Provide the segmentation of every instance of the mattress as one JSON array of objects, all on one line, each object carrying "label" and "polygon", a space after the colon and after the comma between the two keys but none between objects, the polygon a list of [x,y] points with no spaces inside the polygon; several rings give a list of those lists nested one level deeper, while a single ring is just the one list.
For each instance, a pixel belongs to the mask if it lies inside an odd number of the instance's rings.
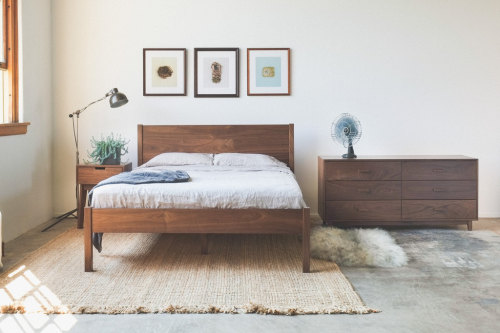
[{"label": "mattress", "polygon": [[[95,208],[136,208],[159,209],[175,208],[182,209],[216,208],[225,209],[245,209],[249,208],[268,209],[298,209],[306,207],[300,188],[293,173],[288,167],[274,166],[265,167],[217,166],[187,165],[185,166],[163,166],[147,168],[151,170],[185,170],[190,176],[190,181],[182,183],[142,184],[138,185],[122,184],[110,184],[95,188],[93,192],[91,206]],[[142,168],[138,168],[130,172],[136,172]]]}]

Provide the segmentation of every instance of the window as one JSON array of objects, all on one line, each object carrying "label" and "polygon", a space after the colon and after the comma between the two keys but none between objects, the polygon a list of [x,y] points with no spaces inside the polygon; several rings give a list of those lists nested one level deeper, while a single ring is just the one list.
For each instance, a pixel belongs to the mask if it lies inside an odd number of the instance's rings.
[{"label": "window", "polygon": [[1,13],[0,18],[0,26],[2,42],[0,44],[0,106],[1,110],[0,119],[0,136],[7,135],[26,134],[28,123],[24,123],[20,122],[19,115],[18,72],[18,12],[17,8],[18,0],[0,0]]}]

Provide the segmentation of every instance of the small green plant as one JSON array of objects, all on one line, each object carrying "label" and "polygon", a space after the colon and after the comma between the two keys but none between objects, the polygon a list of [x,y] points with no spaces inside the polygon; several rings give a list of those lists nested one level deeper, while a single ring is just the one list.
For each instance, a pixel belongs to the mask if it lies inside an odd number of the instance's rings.
[{"label": "small green plant", "polygon": [[[128,153],[128,149],[127,145],[130,140],[126,140],[119,135],[115,136],[112,132],[111,135],[104,138],[101,134],[101,140],[98,140],[93,137],[91,138],[90,142],[93,149],[92,152],[87,151],[88,155],[91,159],[90,163],[101,164],[120,164],[121,156]],[[89,163],[88,161],[85,162]]]}]

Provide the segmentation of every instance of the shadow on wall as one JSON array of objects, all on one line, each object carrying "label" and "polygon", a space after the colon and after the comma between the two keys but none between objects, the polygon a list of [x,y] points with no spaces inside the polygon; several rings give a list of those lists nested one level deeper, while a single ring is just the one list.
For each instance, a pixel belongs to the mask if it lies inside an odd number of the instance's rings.
[{"label": "shadow on wall", "polygon": [[3,245],[2,228],[2,213],[0,210],[0,271],[3,267],[2,259],[3,253]]},{"label": "shadow on wall", "polygon": [[11,173],[13,178],[0,186],[9,189],[0,195],[0,210],[2,213],[2,241],[9,241],[17,237],[25,232],[42,224],[52,219],[52,167],[50,157],[43,153],[41,147],[37,147],[35,151],[30,155],[28,154],[22,162],[28,169],[20,168]]}]

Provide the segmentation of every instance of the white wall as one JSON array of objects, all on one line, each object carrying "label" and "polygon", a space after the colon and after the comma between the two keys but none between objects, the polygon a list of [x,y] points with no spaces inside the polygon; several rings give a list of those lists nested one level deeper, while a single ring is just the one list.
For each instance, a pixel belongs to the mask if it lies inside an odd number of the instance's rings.
[{"label": "white wall", "polygon": [[[340,0],[309,1],[271,0],[236,1],[93,0],[77,1],[53,0],[54,112],[54,169],[57,176],[54,180],[55,211],[59,213],[74,208],[74,151],[68,114],[103,95],[112,87],[117,87],[129,97],[130,103],[119,109],[111,109],[103,102],[87,110],[80,120],[82,151],[87,151],[89,137],[111,132],[120,133],[131,139],[129,158],[136,165],[136,124],[227,124],[250,123],[295,123],[296,172],[306,199],[314,212],[317,207],[317,155],[341,154],[345,149],[330,141],[330,123],[339,113],[350,112],[360,119],[364,127],[363,137],[356,147],[357,154],[463,154],[480,158],[480,216],[500,216],[500,153],[500,133],[497,121],[500,109],[500,2],[496,0],[465,1],[423,0],[350,1]],[[241,98],[193,98],[193,51],[194,47],[239,47],[241,54]],[[188,97],[142,97],[142,49],[152,47],[184,47],[188,49]],[[246,47],[290,47],[292,62],[292,95],[288,97],[246,97]]]},{"label": "white wall", "polygon": [[20,59],[21,69],[21,116],[23,121],[31,122],[26,135],[0,137],[0,210],[3,216],[3,240],[8,241],[28,230],[50,219],[53,213],[52,198],[52,115],[51,82],[51,11],[50,0],[26,0],[20,2],[20,10],[22,17],[19,30],[21,35],[21,55]]}]

